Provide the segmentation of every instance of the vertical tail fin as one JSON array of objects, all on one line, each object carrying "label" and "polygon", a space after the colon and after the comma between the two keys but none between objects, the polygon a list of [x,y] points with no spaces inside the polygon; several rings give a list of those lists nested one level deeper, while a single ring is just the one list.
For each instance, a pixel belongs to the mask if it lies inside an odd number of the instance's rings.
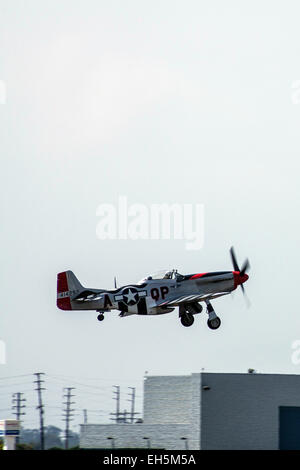
[{"label": "vertical tail fin", "polygon": [[72,310],[71,299],[74,296],[80,293],[84,288],[78,280],[72,271],[66,271],[58,274],[57,277],[57,307],[63,310]]}]

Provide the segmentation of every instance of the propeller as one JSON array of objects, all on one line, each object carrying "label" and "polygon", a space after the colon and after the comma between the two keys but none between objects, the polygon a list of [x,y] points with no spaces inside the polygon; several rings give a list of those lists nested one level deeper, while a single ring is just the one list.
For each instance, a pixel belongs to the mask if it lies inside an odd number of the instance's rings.
[{"label": "propeller", "polygon": [[230,248],[230,253],[233,266],[235,271],[237,272],[236,279],[237,284],[241,287],[243,294],[248,305],[249,306],[251,305],[250,304],[249,300],[246,295],[245,289],[243,283],[244,282],[248,279],[247,272],[250,268],[250,264],[248,259],[246,259],[242,266],[240,270],[236,257],[235,252],[233,247]]},{"label": "propeller", "polygon": [[234,250],[233,246],[232,248],[231,246],[230,251],[231,257],[233,266],[235,271],[240,271],[236,258]]}]

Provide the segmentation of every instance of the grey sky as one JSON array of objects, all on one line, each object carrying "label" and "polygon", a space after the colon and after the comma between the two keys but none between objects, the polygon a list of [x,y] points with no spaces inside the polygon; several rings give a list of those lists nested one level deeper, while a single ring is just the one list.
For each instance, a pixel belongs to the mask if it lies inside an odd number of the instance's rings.
[{"label": "grey sky", "polygon": [[[141,404],[143,374],[188,374],[204,368],[208,371],[246,371],[249,366],[264,372],[299,373],[299,367],[291,362],[291,343],[299,337],[299,316],[296,297],[298,290],[300,105],[294,97],[293,83],[300,78],[299,43],[299,2],[239,1],[56,1],[0,1],[0,79],[6,83],[7,95],[6,104],[0,104],[1,180],[1,301],[0,338],[6,342],[8,364],[0,366],[0,378],[41,371],[46,372],[46,401],[49,406],[61,406],[61,386],[83,385],[76,390],[78,414],[75,425],[81,422],[81,408],[113,410],[111,385],[121,384],[123,392],[122,408],[130,407],[125,400],[126,386],[137,386]],[[253,306],[247,311],[240,291],[213,302],[222,322],[220,330],[213,332],[207,328],[205,314],[198,316],[192,328],[182,328],[176,312],[155,318],[133,317],[121,319],[114,312],[101,323],[97,322],[95,312],[61,312],[56,307],[56,272],[71,268],[84,286],[111,288],[115,274],[120,284],[132,282],[157,269],[170,267],[186,273],[230,269],[229,247],[234,244],[240,264],[248,255],[252,267],[246,289]],[[129,203],[203,203],[205,207],[205,244],[201,251],[186,251],[184,241],[101,241],[96,238],[97,208],[101,203],[116,203],[119,195],[127,196]],[[31,376],[9,381],[0,379],[0,409],[10,408],[11,392],[27,390],[28,407],[36,405],[36,397],[30,384]],[[46,424],[60,424],[59,409],[46,410]],[[26,426],[38,426],[37,410],[27,409]]]}]

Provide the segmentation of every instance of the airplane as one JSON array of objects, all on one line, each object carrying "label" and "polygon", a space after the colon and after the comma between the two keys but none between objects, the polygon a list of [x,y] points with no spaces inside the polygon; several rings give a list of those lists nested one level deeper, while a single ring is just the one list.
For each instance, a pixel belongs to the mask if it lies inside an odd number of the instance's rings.
[{"label": "airplane", "polygon": [[84,288],[71,270],[57,274],[57,307],[63,310],[94,310],[98,313],[97,320],[104,321],[104,314],[113,310],[120,310],[119,317],[125,317],[131,315],[156,315],[169,313],[179,306],[179,317],[182,325],[189,328],[194,322],[194,315],[202,312],[203,307],[199,302],[205,302],[208,316],[207,324],[210,329],[215,330],[221,326],[221,320],[217,315],[210,301],[219,297],[229,294],[239,286],[245,295],[244,284],[250,277],[245,273],[251,268],[247,258],[240,270],[233,247],[231,247],[230,253],[234,271],[225,271],[198,273],[182,275],[175,270],[161,272],[145,277],[136,284],[127,285],[117,288],[115,278],[115,290]]}]

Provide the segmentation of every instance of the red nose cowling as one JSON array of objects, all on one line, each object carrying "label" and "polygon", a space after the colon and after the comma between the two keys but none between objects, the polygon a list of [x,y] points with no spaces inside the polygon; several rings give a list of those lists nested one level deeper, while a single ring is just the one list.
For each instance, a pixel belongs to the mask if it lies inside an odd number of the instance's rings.
[{"label": "red nose cowling", "polygon": [[234,281],[234,287],[236,288],[240,285],[242,284],[248,280],[249,276],[246,274],[240,275],[242,274],[238,271],[233,271]]}]

